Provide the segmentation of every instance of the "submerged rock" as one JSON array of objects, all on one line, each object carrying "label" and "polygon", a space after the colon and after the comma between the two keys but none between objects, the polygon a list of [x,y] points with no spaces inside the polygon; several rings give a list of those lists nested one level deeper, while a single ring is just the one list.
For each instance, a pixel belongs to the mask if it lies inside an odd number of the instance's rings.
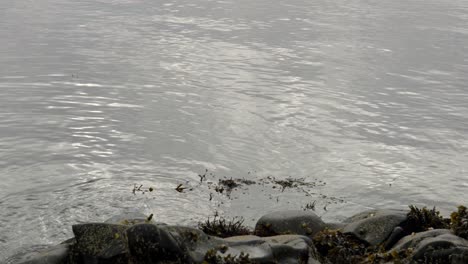
[{"label": "submerged rock", "polygon": [[299,210],[291,210],[289,211],[281,211],[275,212],[262,216],[257,222],[255,228],[255,234],[262,236],[269,236],[285,234],[293,234],[313,236],[324,229],[326,225],[319,216],[312,212]]},{"label": "submerged rock", "polygon": [[373,246],[377,245],[383,242],[388,238],[395,228],[407,220],[407,211],[403,210],[371,210],[353,216],[344,221],[347,225],[343,229],[343,233],[347,234],[351,234]]},{"label": "submerged rock", "polygon": [[39,252],[31,254],[27,254],[20,257],[16,263],[23,264],[60,264],[64,263],[68,260],[69,254],[69,244],[61,244],[44,249]]}]

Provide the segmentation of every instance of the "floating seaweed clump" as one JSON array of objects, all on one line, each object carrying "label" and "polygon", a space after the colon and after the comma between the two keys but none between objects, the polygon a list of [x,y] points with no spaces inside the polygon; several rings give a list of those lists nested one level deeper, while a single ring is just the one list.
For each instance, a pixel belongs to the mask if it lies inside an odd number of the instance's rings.
[{"label": "floating seaweed clump", "polygon": [[453,212],[451,215],[451,227],[455,234],[463,238],[468,239],[468,212],[466,207],[464,206],[459,206],[457,212]]},{"label": "floating seaweed clump", "polygon": [[318,233],[313,239],[314,244],[317,249],[319,254],[324,257],[330,262],[336,264],[346,264],[361,263],[363,258],[367,252],[367,245],[362,241],[350,234],[344,234],[337,230],[328,230],[328,229]]},{"label": "floating seaweed clump", "polygon": [[449,228],[449,220],[444,218],[439,214],[441,213],[434,208],[432,209],[428,209],[424,207],[420,209],[412,205],[409,205],[410,211],[408,214],[408,218],[407,223],[406,230],[412,232],[420,232],[425,231],[431,228],[438,229],[442,229]]},{"label": "floating seaweed clump", "polygon": [[252,234],[249,228],[243,225],[245,219],[241,217],[235,217],[231,219],[226,219],[222,217],[215,215],[213,219],[208,218],[206,221],[198,223],[198,228],[206,234],[224,238],[234,236],[245,235]]}]

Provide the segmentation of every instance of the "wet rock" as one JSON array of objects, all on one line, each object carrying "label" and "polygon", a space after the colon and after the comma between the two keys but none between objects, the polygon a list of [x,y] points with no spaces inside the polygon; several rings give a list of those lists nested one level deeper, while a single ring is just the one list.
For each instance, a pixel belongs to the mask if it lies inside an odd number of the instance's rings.
[{"label": "wet rock", "polygon": [[231,255],[233,256],[248,255],[249,260],[255,263],[274,263],[297,264],[302,263],[319,264],[317,251],[316,251],[311,239],[305,236],[297,235],[282,235],[267,237],[261,237],[249,235],[245,236],[239,236],[217,240],[220,244],[216,247],[218,255],[222,258]]},{"label": "wet rock", "polygon": [[65,263],[69,256],[69,244],[58,244],[60,245],[53,246],[35,253],[30,254],[26,254],[19,259],[16,263],[21,264],[58,264]]},{"label": "wet rock", "polygon": [[[163,226],[158,228],[159,232],[163,232],[171,235],[172,241],[168,241],[177,249],[172,252],[178,251],[177,256],[184,256],[184,263],[203,263],[209,253],[212,253],[214,257],[222,261],[231,257],[239,261],[240,256],[248,256],[248,259],[254,263],[283,263],[287,264],[306,263],[319,263],[317,260],[317,253],[312,242],[308,237],[297,235],[284,235],[268,237],[262,237],[251,235],[230,237],[224,239],[217,237],[207,235],[199,230],[193,228],[180,226]],[[129,245],[134,244],[130,240],[129,235]],[[155,232],[154,230],[146,232]]]},{"label": "wet rock", "polygon": [[274,259],[279,263],[319,263],[318,258],[319,256],[311,239],[307,237],[303,236],[295,235],[282,235],[278,236],[268,237],[264,238],[264,239],[270,246],[273,252]]},{"label": "wet rock", "polygon": [[126,235],[125,231],[127,227],[123,225],[119,225],[103,223],[91,223],[87,224],[72,225],[72,229],[77,243],[71,247],[72,251],[72,258],[80,262],[89,263],[126,263],[128,260],[128,249],[126,241]]},{"label": "wet rock", "polygon": [[398,250],[398,251],[410,248],[414,248],[423,240],[427,238],[433,238],[438,236],[447,234],[451,234],[451,231],[447,229],[433,229],[435,230],[431,230],[410,235],[404,237],[397,242],[392,248],[392,250]]},{"label": "wet rock", "polygon": [[307,235],[312,236],[324,229],[326,226],[322,219],[314,213],[309,211],[300,211],[292,210],[290,211],[281,211],[268,214],[261,217],[256,224],[255,229],[255,234],[262,236],[270,236],[284,234],[290,234]]},{"label": "wet rock", "polygon": [[[177,242],[177,240],[172,233],[157,226],[152,224],[138,224],[128,228],[126,234],[127,234],[129,250],[133,258],[139,263],[158,263],[162,261],[177,261],[181,263],[191,263],[188,256],[186,247],[182,244]],[[179,236],[176,233],[175,236]]]},{"label": "wet rock", "polygon": [[388,250],[390,248],[402,238],[404,237],[406,233],[405,232],[403,228],[399,226],[396,226],[386,241],[384,245],[384,249]]},{"label": "wet rock", "polygon": [[407,236],[400,240],[391,250],[392,251],[412,250],[412,260],[418,263],[468,263],[466,262],[468,255],[468,241],[453,234],[450,230],[442,229],[435,229]]},{"label": "wet rock", "polygon": [[214,249],[217,249],[217,255],[222,258],[224,258],[229,255],[235,256],[239,256],[242,254],[248,255],[249,260],[255,263],[275,263],[275,257],[273,251],[270,244],[261,238],[254,238],[250,236],[239,236],[234,239],[224,239],[220,241],[221,243]]},{"label": "wet rock", "polygon": [[399,226],[406,221],[408,211],[402,210],[372,210],[370,211],[364,212],[351,217],[344,221],[347,225],[343,229],[343,233],[348,234],[352,234],[372,246],[378,245],[386,240],[397,226]]}]

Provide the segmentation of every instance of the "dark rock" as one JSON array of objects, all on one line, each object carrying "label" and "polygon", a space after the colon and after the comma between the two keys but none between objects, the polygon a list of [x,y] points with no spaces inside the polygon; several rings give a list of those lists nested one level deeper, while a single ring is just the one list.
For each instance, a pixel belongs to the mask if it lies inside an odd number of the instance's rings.
[{"label": "dark rock", "polygon": [[241,253],[248,254],[250,260],[254,263],[274,263],[297,264],[302,263],[319,264],[318,258],[318,254],[313,244],[311,239],[305,236],[297,235],[282,235],[267,237],[261,237],[249,235],[245,236],[239,236],[223,239],[220,242],[227,247],[224,252],[217,252],[221,257],[229,255],[229,254],[239,256]]},{"label": "dark rock", "polygon": [[392,248],[392,250],[396,250],[398,251],[410,248],[414,248],[423,240],[427,238],[431,238],[447,234],[451,234],[451,231],[446,229],[433,229],[435,230],[424,231],[426,232],[414,233],[416,234],[406,236],[399,240]]},{"label": "dark rock", "polygon": [[309,211],[295,210],[289,211],[281,211],[268,214],[261,217],[256,224],[255,229],[255,234],[262,236],[269,236],[285,234],[290,234],[307,235],[312,236],[324,229],[326,226],[322,219],[314,213]]},{"label": "dark rock", "polygon": [[399,226],[398,226],[394,228],[394,229],[387,240],[386,241],[384,247],[387,251],[389,249],[402,238],[405,236],[405,232],[403,228]]},{"label": "dark rock", "polygon": [[201,230],[190,227],[180,226],[159,226],[159,229],[171,235],[176,244],[183,245],[183,249],[189,260],[195,263],[201,263],[204,259],[207,251],[218,247],[224,243],[222,239],[217,237],[207,235],[203,232]]},{"label": "dark rock", "polygon": [[172,233],[157,226],[152,224],[137,224],[127,229],[128,246],[131,254],[137,263],[158,263],[162,261],[177,261],[183,263],[191,263],[186,247],[182,244],[177,242]]},{"label": "dark rock", "polygon": [[348,234],[352,234],[372,246],[378,245],[386,240],[396,227],[401,225],[407,218],[407,211],[403,210],[372,210],[358,214],[344,221],[347,225],[343,229],[343,233]]},{"label": "dark rock", "polygon": [[[169,241],[176,250],[170,250],[175,253],[178,252],[176,256],[184,256],[184,263],[203,263],[208,252],[213,252],[215,257],[223,260],[231,256],[235,258],[248,255],[248,259],[254,263],[283,263],[287,264],[312,263],[319,263],[317,260],[317,253],[312,242],[308,237],[297,235],[286,235],[267,237],[260,237],[252,235],[230,237],[224,239],[212,236],[208,236],[199,230],[193,228],[180,226],[162,226],[157,228],[160,233],[170,234],[172,241]],[[153,228],[152,231],[148,230],[145,232],[157,232]],[[133,244],[130,240],[129,234],[129,245]]]},{"label": "dark rock", "polygon": [[[250,260],[256,263],[275,263],[275,259],[271,245],[261,238],[260,237],[244,236],[238,236],[236,237],[228,238],[221,240],[221,244],[214,249],[219,249],[217,255],[221,257],[226,257],[227,255],[238,256],[241,254],[248,254]],[[221,247],[225,246],[224,251]]]},{"label": "dark rock", "polygon": [[390,250],[393,251],[412,250],[412,259],[418,263],[468,263],[468,262],[462,262],[467,259],[468,253],[468,241],[453,234],[452,234],[450,230],[442,229],[435,229],[404,237]]},{"label": "dark rock", "polygon": [[277,263],[292,263],[290,264],[299,263],[314,263],[312,260],[315,260],[317,264],[318,254],[312,241],[310,238],[304,236],[292,235],[279,235],[281,236],[267,237],[263,239],[270,245],[272,250],[274,258]]},{"label": "dark rock", "polygon": [[119,225],[102,223],[91,223],[87,224],[72,225],[73,232],[75,235],[76,243],[72,248],[72,257],[73,259],[87,263],[126,263],[128,260],[128,249],[126,241],[126,231],[127,227],[123,225]]}]

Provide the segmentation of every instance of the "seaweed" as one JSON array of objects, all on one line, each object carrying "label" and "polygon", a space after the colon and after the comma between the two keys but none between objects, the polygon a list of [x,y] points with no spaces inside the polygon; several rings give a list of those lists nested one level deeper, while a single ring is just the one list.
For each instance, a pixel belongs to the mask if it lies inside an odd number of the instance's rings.
[{"label": "seaweed", "polygon": [[456,235],[465,239],[468,239],[468,212],[466,207],[464,206],[458,206],[458,211],[454,212],[451,213],[451,228]]},{"label": "seaweed", "polygon": [[360,263],[367,252],[368,248],[366,247],[368,246],[365,242],[360,240],[354,236],[350,234],[345,234],[337,230],[333,230],[325,229],[313,237],[313,242],[319,254],[327,260],[332,263],[337,264],[347,264]]},{"label": "seaweed", "polygon": [[315,211],[316,201],[315,201],[308,203],[303,207],[302,208],[304,211],[309,210]]},{"label": "seaweed", "polygon": [[249,258],[249,254],[245,254],[244,252],[241,252],[238,256],[229,254],[225,256],[218,255],[217,253],[219,249],[214,248],[207,251],[204,257],[204,262],[203,260],[202,264],[252,264],[256,263]]},{"label": "seaweed", "polygon": [[219,185],[224,186],[227,190],[229,192],[233,189],[239,186],[240,184],[236,182],[236,181],[231,178],[229,179],[219,179]]},{"label": "seaweed", "polygon": [[435,229],[442,229],[449,228],[449,220],[445,219],[441,216],[439,210],[438,212],[434,206],[433,209],[427,209],[426,207],[418,208],[413,205],[409,205],[410,211],[407,215],[407,219],[405,227],[405,231],[410,233],[413,232],[420,232],[428,230],[432,228]]},{"label": "seaweed", "polygon": [[240,217],[235,217],[231,219],[227,219],[219,216],[216,213],[213,219],[208,218],[206,221],[198,223],[198,228],[206,234],[215,236],[223,238],[242,235],[248,235],[252,233],[248,227],[244,226],[244,218]]},{"label": "seaweed", "polygon": [[369,254],[365,256],[361,263],[364,264],[390,263],[399,264],[404,264],[411,263],[411,259],[410,257],[412,253],[412,250],[408,249],[399,251],[394,250],[390,252],[383,252],[379,251],[370,253]]}]

